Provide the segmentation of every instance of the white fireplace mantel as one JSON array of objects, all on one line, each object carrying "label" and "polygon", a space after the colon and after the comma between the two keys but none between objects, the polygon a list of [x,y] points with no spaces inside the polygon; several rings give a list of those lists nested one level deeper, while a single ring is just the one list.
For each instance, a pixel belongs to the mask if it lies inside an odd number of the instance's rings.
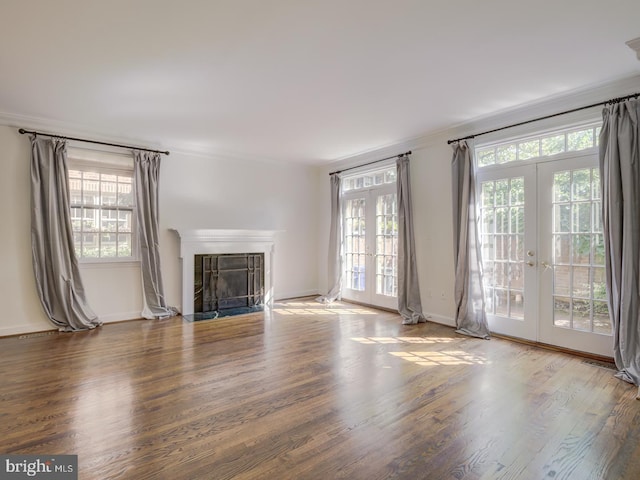
[{"label": "white fireplace mantel", "polygon": [[194,280],[195,270],[194,259],[195,255],[246,253],[264,253],[265,267],[264,277],[265,297],[265,307],[271,307],[273,300],[273,269],[275,249],[275,237],[278,232],[270,230],[244,230],[222,229],[173,229],[178,235],[180,239],[180,257],[182,261],[182,315],[194,315]]}]

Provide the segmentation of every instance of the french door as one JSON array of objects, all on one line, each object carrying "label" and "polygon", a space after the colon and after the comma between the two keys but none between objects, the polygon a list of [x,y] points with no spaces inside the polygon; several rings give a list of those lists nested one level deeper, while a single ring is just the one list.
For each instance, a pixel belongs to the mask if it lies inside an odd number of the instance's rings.
[{"label": "french door", "polygon": [[612,356],[611,328],[605,294],[604,248],[602,229],[599,171],[595,154],[571,155],[560,159],[521,166],[497,168],[478,175],[486,307],[490,329],[495,332],[539,342],[606,356]]},{"label": "french door", "polygon": [[343,274],[343,298],[371,305],[395,309],[397,308],[397,250],[398,244],[396,183],[383,185],[370,189],[351,192],[343,194],[344,269]]}]

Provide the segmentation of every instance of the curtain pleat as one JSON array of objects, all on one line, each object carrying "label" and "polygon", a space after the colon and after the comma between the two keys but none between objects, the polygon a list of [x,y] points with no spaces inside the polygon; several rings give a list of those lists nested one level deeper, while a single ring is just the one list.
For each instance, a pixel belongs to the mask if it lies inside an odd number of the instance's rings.
[{"label": "curtain pleat", "polygon": [[417,269],[411,194],[409,159],[407,155],[399,156],[396,163],[397,171],[397,183],[398,233],[398,272],[398,310],[402,318],[402,324],[413,324],[426,322],[422,309]]},{"label": "curtain pleat", "polygon": [[454,298],[456,306],[456,315],[455,320],[458,333],[486,339],[490,337],[486,316],[482,278],[481,252],[478,237],[477,210],[475,184],[475,174],[472,153],[465,140],[453,143],[452,178],[454,243],[455,281]]},{"label": "curtain pleat", "polygon": [[76,331],[92,329],[102,324],[88,304],[78,266],[78,261],[75,254],[69,202],[68,172],[65,141],[60,139],[39,138],[31,135],[32,154],[31,159],[31,236],[33,265],[37,292],[47,317],[62,331]]},{"label": "curtain pleat", "polygon": [[341,187],[341,179],[339,174],[335,173],[330,176],[331,214],[330,233],[329,237],[328,272],[330,284],[330,288],[327,294],[319,297],[315,300],[322,303],[329,303],[341,299],[342,277],[342,210]]},{"label": "curtain pleat", "polygon": [[160,153],[134,151],[134,178],[136,198],[138,240],[141,268],[143,295],[143,307],[142,316],[148,319],[165,318],[176,314],[175,309],[168,307],[165,299],[161,268],[159,246],[159,223],[158,192],[160,168]]},{"label": "curtain pleat", "polygon": [[618,370],[617,377],[636,385],[640,385],[640,222],[640,101],[628,100],[603,109],[603,123],[599,140],[600,149],[599,156],[600,164],[603,224],[606,262],[606,282],[608,302],[613,331],[614,360]]}]

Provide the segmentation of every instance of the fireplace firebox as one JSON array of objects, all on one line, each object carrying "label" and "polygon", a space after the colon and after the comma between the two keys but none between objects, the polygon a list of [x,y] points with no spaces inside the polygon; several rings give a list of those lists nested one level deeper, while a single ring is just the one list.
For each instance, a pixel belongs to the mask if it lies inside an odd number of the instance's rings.
[{"label": "fireplace firebox", "polygon": [[232,254],[198,254],[194,256],[194,309],[193,320],[201,320],[260,311],[264,310],[264,253],[234,253]]}]

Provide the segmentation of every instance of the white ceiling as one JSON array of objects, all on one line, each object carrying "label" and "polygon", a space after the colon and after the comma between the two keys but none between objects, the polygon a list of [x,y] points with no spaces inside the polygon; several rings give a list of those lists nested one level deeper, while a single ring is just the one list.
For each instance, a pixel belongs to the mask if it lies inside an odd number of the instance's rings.
[{"label": "white ceiling", "polygon": [[477,118],[573,90],[639,74],[640,62],[625,42],[640,36],[640,0],[483,0],[79,0],[0,0],[0,116],[14,123],[53,125],[76,132],[86,132],[106,138],[130,139],[156,147],[204,153],[316,163],[329,162],[441,130]]}]

